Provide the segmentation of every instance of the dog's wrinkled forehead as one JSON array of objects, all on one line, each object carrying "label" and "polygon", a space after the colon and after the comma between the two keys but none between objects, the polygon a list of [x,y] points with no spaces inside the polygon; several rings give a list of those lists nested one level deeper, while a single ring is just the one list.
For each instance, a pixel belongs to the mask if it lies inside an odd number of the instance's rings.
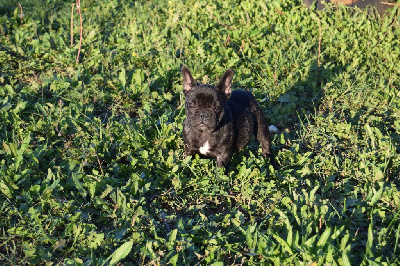
[{"label": "dog's wrinkled forehead", "polygon": [[203,93],[197,93],[195,99],[194,98],[194,103],[195,103],[197,107],[202,108],[212,107],[214,102],[214,98],[212,95]]},{"label": "dog's wrinkled forehead", "polygon": [[190,97],[190,101],[198,107],[200,108],[204,108],[211,107],[217,102],[218,102],[221,97],[220,93],[216,90],[214,86],[208,85],[200,85],[192,90],[189,94],[190,94],[190,96],[186,98],[189,99]]}]

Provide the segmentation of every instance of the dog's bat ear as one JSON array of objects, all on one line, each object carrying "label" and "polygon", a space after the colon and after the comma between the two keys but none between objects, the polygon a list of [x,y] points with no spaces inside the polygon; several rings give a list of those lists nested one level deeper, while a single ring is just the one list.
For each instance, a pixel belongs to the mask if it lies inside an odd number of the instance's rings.
[{"label": "dog's bat ear", "polygon": [[228,69],[223,75],[220,80],[217,86],[216,87],[228,98],[230,97],[232,89],[231,89],[234,72],[232,69]]},{"label": "dog's bat ear", "polygon": [[181,69],[182,74],[183,78],[183,91],[185,95],[194,87],[197,85],[197,84],[192,75],[189,69],[184,65],[183,65]]}]

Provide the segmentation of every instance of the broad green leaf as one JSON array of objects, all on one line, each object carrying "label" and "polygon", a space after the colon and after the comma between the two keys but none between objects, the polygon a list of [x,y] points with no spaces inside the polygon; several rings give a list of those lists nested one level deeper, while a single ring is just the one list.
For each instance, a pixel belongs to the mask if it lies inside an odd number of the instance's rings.
[{"label": "broad green leaf", "polygon": [[23,158],[22,154],[18,154],[15,161],[15,170],[16,170],[18,169],[21,162],[22,162]]},{"label": "broad green leaf", "polygon": [[382,195],[384,188],[384,182],[379,182],[378,184],[380,185],[380,189],[374,193],[373,197],[372,197],[370,202],[369,203],[370,205],[374,205],[380,198]]},{"label": "broad green leaf", "polygon": [[5,112],[12,108],[13,105],[10,103],[6,103],[6,104],[2,106],[0,110]]},{"label": "broad green leaf", "polygon": [[34,244],[26,241],[25,240],[22,244],[22,249],[25,255],[29,258],[34,258],[36,255],[36,248]]},{"label": "broad green leaf", "polygon": [[87,42],[91,42],[93,38],[96,34],[96,29],[92,29],[94,30],[91,30],[85,39]]},{"label": "broad green leaf", "polygon": [[315,186],[310,192],[309,198],[310,202],[314,202],[315,200],[315,194],[316,192],[319,188],[319,186]]},{"label": "broad green leaf", "polygon": [[153,243],[152,241],[148,241],[147,243],[146,241],[146,249],[148,253],[149,254],[151,259],[155,260],[157,257],[154,251],[152,245],[153,247]]},{"label": "broad green leaf", "polygon": [[279,236],[275,234],[273,234],[273,236],[278,242],[282,247],[283,250],[288,252],[291,256],[293,253],[293,252],[287,242],[286,242]]},{"label": "broad green leaf", "polygon": [[368,236],[366,246],[366,252],[368,255],[372,257],[373,255],[372,246],[373,248],[373,221],[371,216],[371,221],[368,228]]},{"label": "broad green leaf", "polygon": [[343,266],[350,266],[353,264],[351,264],[349,259],[347,255],[347,250],[345,250],[344,252],[343,250],[342,256],[342,260]]},{"label": "broad green leaf", "polygon": [[119,79],[121,83],[121,84],[124,88],[126,85],[126,72],[125,68],[122,68],[120,72],[119,73]]},{"label": "broad green leaf", "polygon": [[289,220],[288,217],[285,217],[285,221],[286,227],[288,233],[287,238],[287,242],[290,247],[292,247],[293,237],[293,230],[292,225],[291,225]]},{"label": "broad green leaf", "polygon": [[171,265],[176,266],[177,265],[178,257],[179,259],[179,254],[174,255],[171,259],[170,257],[169,263],[171,263]]},{"label": "broad green leaf", "polygon": [[58,249],[60,249],[64,247],[66,243],[66,240],[65,239],[61,239],[59,240],[55,243],[55,244],[53,248],[53,252]]},{"label": "broad green leaf", "polygon": [[371,146],[374,150],[375,148],[375,137],[373,132],[370,126],[368,125],[370,124],[365,124],[365,129],[367,133],[371,140]]},{"label": "broad green leaf", "polygon": [[317,247],[322,248],[320,247],[324,247],[326,243],[330,236],[331,230],[331,228],[330,227],[326,227],[325,231],[322,234],[317,243]]},{"label": "broad green leaf", "polygon": [[82,177],[82,174],[78,173],[72,173],[72,175],[71,176],[76,189],[79,191],[82,196],[86,196],[86,193],[84,189],[83,184],[79,179],[83,178]]},{"label": "broad green leaf", "polygon": [[298,99],[297,97],[288,93],[287,93],[283,95],[278,98],[278,101],[284,103],[289,103],[297,101]]},{"label": "broad green leaf", "polygon": [[252,250],[253,250],[257,243],[257,233],[256,226],[254,225],[249,225],[246,231],[246,240],[247,244],[251,251]]},{"label": "broad green leaf", "polygon": [[396,250],[398,246],[398,242],[400,235],[400,224],[399,222],[396,232],[396,239],[395,243],[394,252],[396,255]]},{"label": "broad green leaf", "polygon": [[178,176],[175,176],[172,180],[172,182],[171,180],[173,186],[175,189],[179,189],[181,186],[181,182]]},{"label": "broad green leaf", "polygon": [[12,198],[12,190],[2,181],[4,180],[0,180],[0,190],[6,197],[11,198]]},{"label": "broad green leaf", "polygon": [[111,259],[110,264],[111,265],[115,265],[129,254],[131,250],[133,245],[133,241],[127,241],[126,243],[122,244],[119,248],[115,250],[111,256],[108,258]]},{"label": "broad green leaf", "polygon": [[104,233],[92,233],[90,236],[90,241],[88,247],[92,249],[95,249],[100,246],[104,239]]},{"label": "broad green leaf", "polygon": [[176,229],[175,229],[171,231],[170,234],[168,242],[173,243],[176,239],[177,234],[178,230]]}]

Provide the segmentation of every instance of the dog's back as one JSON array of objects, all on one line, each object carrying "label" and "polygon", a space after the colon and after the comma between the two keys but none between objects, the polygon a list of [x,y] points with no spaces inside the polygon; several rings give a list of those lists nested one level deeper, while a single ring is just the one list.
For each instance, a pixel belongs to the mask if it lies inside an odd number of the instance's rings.
[{"label": "dog's back", "polygon": [[250,92],[241,90],[234,90],[227,101],[227,105],[231,111],[237,133],[236,146],[239,150],[246,146],[254,132],[262,147],[262,152],[264,156],[271,156],[271,149],[270,132],[268,123],[254,97]]},{"label": "dog's back", "polygon": [[232,91],[232,93],[226,103],[231,111],[234,118],[234,120],[245,111],[249,111],[252,109],[251,105],[255,103],[256,104],[257,104],[254,97],[250,92],[241,90],[234,90],[236,91]]}]

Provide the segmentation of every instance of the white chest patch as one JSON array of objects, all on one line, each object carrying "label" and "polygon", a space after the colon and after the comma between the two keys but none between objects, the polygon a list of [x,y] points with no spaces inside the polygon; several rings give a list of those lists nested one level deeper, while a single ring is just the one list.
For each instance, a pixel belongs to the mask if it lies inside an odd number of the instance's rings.
[{"label": "white chest patch", "polygon": [[210,149],[209,143],[207,140],[204,145],[199,148],[199,152],[204,155],[208,155],[206,154],[208,153]]}]

